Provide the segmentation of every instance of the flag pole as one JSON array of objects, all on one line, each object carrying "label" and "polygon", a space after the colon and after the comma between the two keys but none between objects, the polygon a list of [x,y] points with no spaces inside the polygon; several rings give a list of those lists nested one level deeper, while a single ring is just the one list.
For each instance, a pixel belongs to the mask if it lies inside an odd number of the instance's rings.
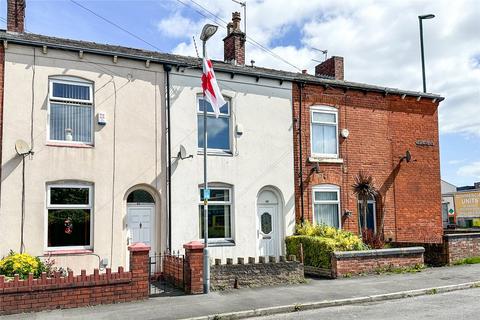
[{"label": "flag pole", "polygon": [[[208,187],[207,172],[207,106],[205,102],[204,105],[203,116],[204,126],[203,138],[204,144],[203,148],[204,154],[204,186],[203,190],[204,206],[203,228],[204,234],[204,240],[203,263],[203,289],[204,293],[209,293],[210,283],[210,269],[208,247],[208,203],[209,193],[207,198]],[[206,56],[206,43],[205,39],[202,43],[202,53],[204,59]]]}]

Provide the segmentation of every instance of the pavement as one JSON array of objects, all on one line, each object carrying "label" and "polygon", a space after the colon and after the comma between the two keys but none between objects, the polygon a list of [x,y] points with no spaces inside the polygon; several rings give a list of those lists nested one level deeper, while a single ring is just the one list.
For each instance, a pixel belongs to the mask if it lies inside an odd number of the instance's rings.
[{"label": "pavement", "polygon": [[398,300],[394,300],[371,303],[342,306],[281,314],[277,314],[265,317],[255,318],[251,320],[313,320],[324,319],[347,320],[355,319],[360,320],[389,319],[387,320],[429,320],[433,319],[438,320],[475,320],[480,318],[480,304],[478,303],[480,296],[480,288],[476,289],[466,290],[450,292],[442,294],[428,295]]},{"label": "pavement", "polygon": [[401,274],[365,276],[332,280],[322,279],[309,279],[306,284],[287,286],[281,286],[250,289],[246,288],[227,292],[213,292],[207,295],[190,295],[152,298],[145,301],[110,305],[105,305],[73,309],[48,311],[36,313],[22,314],[0,317],[1,320],[24,319],[142,319],[236,319],[248,317],[282,313],[300,310],[387,300],[471,288],[480,286],[480,265],[464,265],[451,267],[429,268],[422,272]]}]

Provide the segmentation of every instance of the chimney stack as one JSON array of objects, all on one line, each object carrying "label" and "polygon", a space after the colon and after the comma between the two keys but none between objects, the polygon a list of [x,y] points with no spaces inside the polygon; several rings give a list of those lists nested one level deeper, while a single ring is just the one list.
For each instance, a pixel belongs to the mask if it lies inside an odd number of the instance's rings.
[{"label": "chimney stack", "polygon": [[239,65],[245,65],[245,45],[246,37],[245,33],[241,31],[240,26],[241,17],[239,12],[232,12],[232,22],[228,23],[227,28],[227,36],[223,39],[224,43],[224,58],[225,62],[232,62]]},{"label": "chimney stack", "polygon": [[7,0],[7,31],[20,33],[24,33],[25,17],[26,0]]},{"label": "chimney stack", "polygon": [[344,80],[344,61],[343,57],[336,56],[332,56],[332,57],[326,60],[315,67],[315,75],[320,77],[323,76],[327,76],[332,77],[337,80]]}]

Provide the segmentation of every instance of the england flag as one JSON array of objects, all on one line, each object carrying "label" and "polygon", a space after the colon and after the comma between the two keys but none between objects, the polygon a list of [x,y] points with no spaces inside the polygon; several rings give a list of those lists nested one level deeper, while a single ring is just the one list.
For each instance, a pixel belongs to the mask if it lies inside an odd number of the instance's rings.
[{"label": "england flag", "polygon": [[220,114],[220,108],[226,104],[226,102],[223,97],[218,86],[211,61],[203,57],[203,67],[202,84],[203,94],[206,100],[210,103],[217,118]]}]

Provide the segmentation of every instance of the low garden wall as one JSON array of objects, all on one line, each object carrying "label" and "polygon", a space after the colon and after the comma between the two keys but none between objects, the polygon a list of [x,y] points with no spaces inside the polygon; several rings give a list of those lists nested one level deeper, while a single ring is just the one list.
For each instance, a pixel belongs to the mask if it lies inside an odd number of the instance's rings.
[{"label": "low garden wall", "polygon": [[444,240],[444,248],[445,264],[453,264],[457,262],[466,258],[476,257],[480,257],[480,233],[457,233],[455,234],[445,234],[443,238]]},{"label": "low garden wall", "polygon": [[122,267],[118,267],[118,272],[112,272],[107,268],[105,273],[100,274],[98,269],[95,269],[93,274],[87,275],[84,269],[81,274],[76,276],[70,271],[66,277],[62,277],[57,272],[54,278],[47,278],[45,273],[38,279],[33,279],[33,273],[26,280],[19,280],[18,275],[11,281],[6,282],[4,276],[0,276],[0,315],[62,308],[70,308],[93,305],[132,301],[148,298],[149,290],[149,282],[148,257],[150,247],[140,244],[136,244],[129,247],[130,253],[130,271],[125,272]]},{"label": "low garden wall", "polygon": [[222,264],[220,259],[215,259],[215,264],[211,266],[210,283],[211,290],[225,290],[249,287],[258,287],[285,284],[294,284],[304,282],[304,271],[302,263],[295,261],[295,257],[291,257],[288,262],[285,257],[281,256],[278,258],[271,256],[269,257],[259,257],[257,262],[255,258],[251,257],[245,262],[243,258],[238,258],[236,264],[233,264],[233,259],[227,259],[227,264]]},{"label": "low garden wall", "polygon": [[332,254],[331,259],[332,277],[336,278],[337,277],[355,275],[399,268],[413,267],[424,264],[424,255],[425,249],[422,247],[411,247],[407,248],[399,248],[357,251],[337,251]]}]

